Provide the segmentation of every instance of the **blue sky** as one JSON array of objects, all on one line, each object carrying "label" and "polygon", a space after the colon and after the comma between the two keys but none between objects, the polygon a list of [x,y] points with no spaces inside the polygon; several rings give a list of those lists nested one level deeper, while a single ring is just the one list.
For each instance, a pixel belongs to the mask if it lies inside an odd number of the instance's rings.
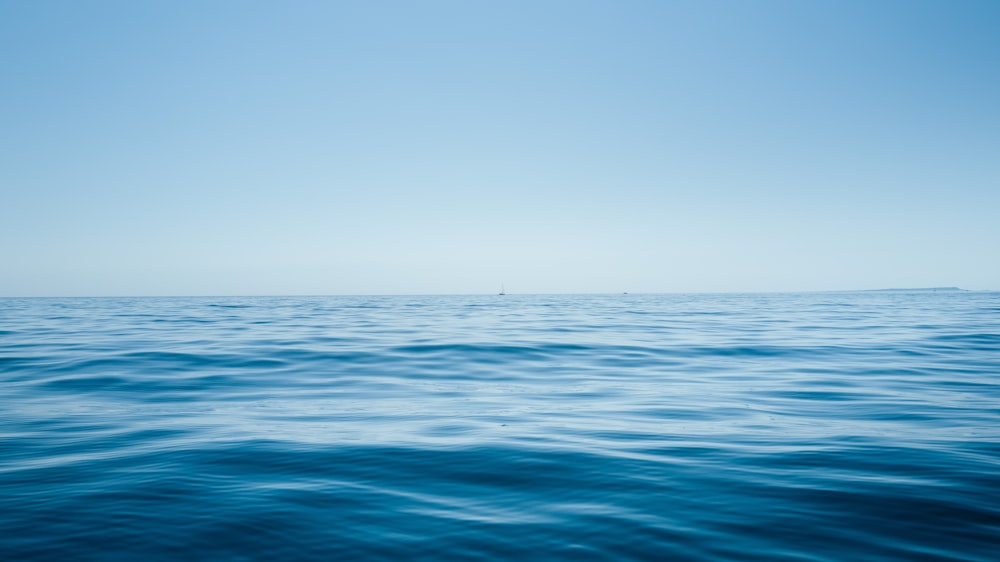
[{"label": "blue sky", "polygon": [[0,22],[0,296],[491,293],[503,282],[509,292],[662,292],[826,290],[953,285],[974,289],[1000,288],[1000,3],[968,1],[523,1],[101,1],[1,0]]}]

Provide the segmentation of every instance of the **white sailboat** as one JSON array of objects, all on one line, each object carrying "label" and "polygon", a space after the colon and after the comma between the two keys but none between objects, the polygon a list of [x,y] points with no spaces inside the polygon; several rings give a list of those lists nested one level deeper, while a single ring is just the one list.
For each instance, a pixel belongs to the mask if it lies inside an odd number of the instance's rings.
[{"label": "white sailboat", "polygon": [[501,289],[498,295],[500,296],[504,296],[506,294],[505,292],[503,282],[501,285]]}]

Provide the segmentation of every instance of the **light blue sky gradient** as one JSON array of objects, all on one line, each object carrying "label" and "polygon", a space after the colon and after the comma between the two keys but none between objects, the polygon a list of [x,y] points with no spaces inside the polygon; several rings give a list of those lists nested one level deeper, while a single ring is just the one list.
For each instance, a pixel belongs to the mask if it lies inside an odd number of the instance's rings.
[{"label": "light blue sky gradient", "polygon": [[509,292],[641,292],[826,290],[951,285],[974,289],[1000,288],[1000,1],[493,1],[96,1],[0,1],[0,295],[164,295],[490,293],[504,283]]}]

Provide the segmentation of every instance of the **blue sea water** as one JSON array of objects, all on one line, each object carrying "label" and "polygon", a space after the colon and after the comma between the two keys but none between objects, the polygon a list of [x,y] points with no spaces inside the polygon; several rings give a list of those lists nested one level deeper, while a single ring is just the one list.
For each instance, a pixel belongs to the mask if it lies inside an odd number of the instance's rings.
[{"label": "blue sea water", "polygon": [[436,560],[757,560],[765,561],[1000,560],[1000,292],[893,292],[795,294],[671,295],[0,299],[0,559],[77,561]]}]

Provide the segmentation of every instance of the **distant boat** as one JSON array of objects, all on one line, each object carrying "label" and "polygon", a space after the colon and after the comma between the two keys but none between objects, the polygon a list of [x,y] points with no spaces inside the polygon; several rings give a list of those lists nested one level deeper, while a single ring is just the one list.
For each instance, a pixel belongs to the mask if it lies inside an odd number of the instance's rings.
[{"label": "distant boat", "polygon": [[501,289],[498,295],[503,296],[506,294],[504,289],[504,285],[502,283],[501,285]]}]

